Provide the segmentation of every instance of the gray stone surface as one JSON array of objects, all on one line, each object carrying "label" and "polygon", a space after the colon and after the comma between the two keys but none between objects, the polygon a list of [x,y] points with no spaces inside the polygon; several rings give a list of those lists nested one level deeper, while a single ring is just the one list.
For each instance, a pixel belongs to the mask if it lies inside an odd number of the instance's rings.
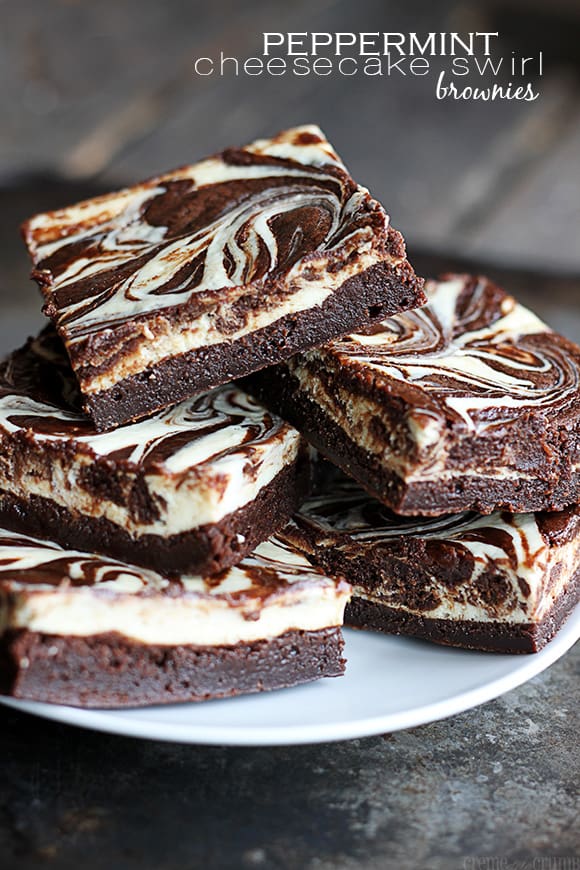
[{"label": "gray stone surface", "polygon": [[5,709],[0,711],[2,774],[0,781],[0,853],[4,870],[44,866],[67,870],[139,870],[150,867],[177,870],[200,867],[271,870],[473,870],[475,857],[493,858],[503,870],[575,870],[572,864],[538,864],[539,858],[580,858],[578,774],[580,767],[577,714],[580,649],[579,644],[565,658],[527,684],[497,700],[449,720],[403,732],[347,742],[304,747],[245,749],[182,746],[96,734],[42,721]]},{"label": "gray stone surface", "polygon": [[[569,337],[580,340],[580,282],[555,273],[579,274],[578,215],[579,72],[577,4],[572,0],[499,2],[359,0],[300,0],[280,5],[265,0],[198,2],[187,0],[104,0],[97,4],[35,0],[17,4],[0,1],[0,294],[0,353],[11,349],[42,324],[38,293],[27,277],[29,266],[18,236],[18,222],[36,211],[59,206],[286,125],[311,120],[323,124],[357,175],[382,198],[408,239],[411,257],[424,274],[465,267],[490,273]],[[564,659],[526,685],[489,704],[449,720],[392,735],[319,746],[247,750],[172,745],[97,734],[47,722],[0,707],[0,869],[50,867],[56,870],[189,870],[197,867],[276,870],[580,870],[578,716],[580,644]],[[191,73],[191,58],[209,52],[253,53],[262,30],[501,30],[508,50],[547,50],[542,99],[533,105],[436,103],[426,82],[306,79],[296,82],[227,79],[203,83]],[[497,268],[500,259],[514,268]]]}]

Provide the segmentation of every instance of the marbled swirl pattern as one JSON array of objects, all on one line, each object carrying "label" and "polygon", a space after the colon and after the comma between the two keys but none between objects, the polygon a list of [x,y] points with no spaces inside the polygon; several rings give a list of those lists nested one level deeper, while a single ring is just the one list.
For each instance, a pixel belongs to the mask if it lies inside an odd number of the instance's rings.
[{"label": "marbled swirl pattern", "polygon": [[344,547],[353,542],[375,546],[409,537],[435,540],[445,543],[456,543],[466,548],[474,556],[474,569],[480,571],[494,561],[520,576],[530,572],[549,548],[540,530],[540,525],[535,514],[514,514],[499,512],[486,516],[471,512],[432,518],[424,517],[402,517],[395,514],[378,501],[372,498],[353,481],[342,477],[331,483],[327,493],[309,498],[298,513],[298,522],[309,526],[322,536],[326,533],[338,536],[338,541],[333,538],[335,546],[341,547],[340,537],[344,536]]},{"label": "marbled swirl pattern", "polygon": [[428,304],[421,309],[396,315],[365,335],[356,334],[332,344],[333,353],[340,361],[363,365],[385,380],[408,386],[412,404],[435,419],[442,414],[478,430],[511,418],[525,407],[559,411],[571,408],[579,402],[580,380],[580,351],[551,331],[541,320],[485,279],[475,279],[465,276],[452,276],[446,280],[426,284]]},{"label": "marbled swirl pattern", "polygon": [[580,557],[580,509],[574,508],[552,514],[499,512],[486,516],[471,512],[434,518],[397,516],[362,490],[356,483],[337,472],[328,475],[324,493],[313,496],[306,501],[289,526],[289,538],[308,552],[315,563],[345,576],[353,585],[353,596],[435,618],[456,620],[520,622],[542,618],[568,586],[578,569]]},{"label": "marbled swirl pattern", "polygon": [[231,149],[209,159],[128,189],[59,211],[37,216],[26,225],[26,236],[35,267],[34,275],[46,291],[51,311],[56,311],[59,328],[71,343],[139,316],[161,311],[187,302],[204,307],[204,296],[227,292],[235,299],[235,288],[290,273],[295,264],[312,255],[368,249],[377,230],[386,230],[387,216],[363,188],[356,186],[318,127],[309,126],[292,129],[270,140],[261,140],[241,149]]},{"label": "marbled swirl pattern", "polygon": [[145,595],[163,594],[173,597],[185,594],[223,598],[233,606],[251,596],[268,600],[282,593],[290,586],[299,587],[314,583],[331,588],[334,583],[309,563],[306,558],[287,542],[274,537],[258,546],[255,551],[238,565],[210,578],[190,575],[170,580],[153,571],[123,563],[105,556],[63,549],[58,544],[0,529],[0,590],[23,591],[27,589],[78,588],[107,591],[112,594]]}]

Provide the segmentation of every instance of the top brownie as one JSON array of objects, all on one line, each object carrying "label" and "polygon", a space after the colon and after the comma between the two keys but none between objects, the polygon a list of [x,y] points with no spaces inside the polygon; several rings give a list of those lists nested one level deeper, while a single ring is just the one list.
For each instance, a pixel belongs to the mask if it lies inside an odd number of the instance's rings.
[{"label": "top brownie", "polygon": [[428,303],[423,309],[398,315],[362,333],[354,334],[247,378],[246,386],[304,433],[313,444],[392,510],[405,515],[437,515],[471,509],[485,514],[499,508],[519,513],[560,508],[580,501],[580,348],[548,328],[539,318],[486,278],[451,274],[426,286]]},{"label": "top brownie", "polygon": [[46,299],[45,309],[64,341],[84,399],[84,407],[100,431],[111,428],[278,361],[424,301],[422,284],[407,261],[403,239],[391,226],[382,206],[353,180],[319,128],[305,125],[241,148],[235,148],[121,191],[33,217],[22,228],[34,266],[33,273]]}]

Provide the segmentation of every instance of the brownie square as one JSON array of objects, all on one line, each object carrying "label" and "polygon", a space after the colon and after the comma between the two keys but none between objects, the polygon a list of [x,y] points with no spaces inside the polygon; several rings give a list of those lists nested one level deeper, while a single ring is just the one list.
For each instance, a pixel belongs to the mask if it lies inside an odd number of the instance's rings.
[{"label": "brownie square", "polygon": [[561,511],[518,514],[498,512],[486,516],[469,511],[444,517],[400,517],[371,497],[356,482],[337,471],[327,471],[324,490],[307,500],[282,535],[308,555],[312,562],[332,576],[342,576],[352,584],[352,598],[346,609],[345,623],[352,626],[419,638],[455,647],[513,653],[537,652],[555,635],[580,598],[580,506],[572,506]]},{"label": "brownie square", "polygon": [[31,218],[22,229],[34,266],[33,274],[46,298],[45,310],[63,339],[83,395],[84,407],[98,430],[110,429],[344,334],[379,318],[423,303],[422,283],[407,261],[402,236],[392,228],[383,208],[365,189],[355,183],[319,128],[307,125],[223,153],[117,192]]},{"label": "brownie square", "polygon": [[515,512],[559,509],[580,500],[580,348],[556,333],[487,278],[453,274],[427,284],[428,305],[419,310],[400,314],[358,334],[352,334],[245,379],[245,387],[300,429],[317,448],[394,511],[406,515],[438,515],[470,509],[489,514],[498,507]]},{"label": "brownie square", "polygon": [[25,533],[56,540],[64,546],[100,552],[167,573],[190,571],[213,575],[238,561],[285,523],[299,503],[306,489],[308,475],[301,436],[296,430],[260,406],[235,385],[224,386],[160,412],[146,420],[126,425],[108,433],[99,433],[80,410],[76,383],[62,344],[51,326],[0,364],[0,524]]},{"label": "brownie square", "polygon": [[14,697],[86,707],[123,707],[189,701],[198,701],[291,686],[326,676],[338,676],[344,672],[342,625],[344,608],[350,592],[347,582],[330,580],[287,542],[273,538],[260,545],[252,556],[216,577],[186,576],[170,580],[153,572],[92,554],[64,550],[57,545],[0,529],[0,692]]}]

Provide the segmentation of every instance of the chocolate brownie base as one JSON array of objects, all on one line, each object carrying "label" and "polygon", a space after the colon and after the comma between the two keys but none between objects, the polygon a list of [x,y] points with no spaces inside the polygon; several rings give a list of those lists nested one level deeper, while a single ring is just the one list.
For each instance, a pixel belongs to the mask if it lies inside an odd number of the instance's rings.
[{"label": "chocolate brownie base", "polygon": [[[321,407],[300,392],[298,382],[282,364],[240,379],[240,384],[263,404],[295,426],[313,446],[351,477],[357,480],[366,491],[397,513],[404,515],[437,516],[443,513],[457,513],[468,509],[484,514],[492,513],[498,506],[513,513],[549,510],[560,510],[577,501],[580,495],[580,472],[563,474],[555,483],[553,452],[546,451],[542,468],[534,470],[534,476],[495,478],[477,474],[408,483],[384,465],[380,458],[352,441],[343,430]],[[522,451],[528,442],[522,438]]]},{"label": "chocolate brownie base", "polygon": [[218,523],[202,526],[180,534],[167,537],[149,534],[133,537],[124,529],[104,517],[90,517],[70,511],[53,501],[33,495],[25,500],[0,490],[0,525],[14,531],[57,542],[66,548],[98,552],[137,565],[152,569],[169,576],[184,573],[212,575],[237,564],[259,544],[281,528],[299,505],[308,488],[308,472],[304,462],[298,468],[294,465],[285,467],[258,495],[253,501],[225,517]]},{"label": "chocolate brownie base", "polygon": [[558,632],[578,602],[580,593],[580,571],[577,571],[568,588],[541,622],[506,623],[497,621],[485,623],[472,620],[454,621],[449,619],[431,618],[427,615],[412,613],[355,595],[347,605],[345,613],[345,625],[356,628],[413,637],[443,645],[481,651],[505,653],[534,653],[540,651]]},{"label": "chocolate brownie base", "polygon": [[290,631],[276,638],[232,646],[149,646],[134,642],[118,634],[108,634],[86,638],[50,636],[22,630],[11,630],[0,639],[0,691],[15,698],[85,707],[115,708],[207,700],[289,687],[327,676],[338,676],[344,673],[345,663],[342,654],[344,644],[340,628],[330,628],[317,631]]},{"label": "chocolate brownie base", "polygon": [[[163,407],[268,366],[297,352],[323,344],[336,335],[341,335],[398,312],[421,304],[424,300],[422,279],[417,278],[407,261],[396,266],[380,263],[349,279],[319,307],[287,315],[272,324],[233,341],[208,346],[168,358],[137,374],[120,381],[112,388],[83,396],[85,409],[93,420],[98,431],[106,431],[130,420],[135,420]],[[395,250],[404,249],[402,238],[397,231],[389,229],[389,246]],[[83,369],[78,373],[82,380]]]}]

